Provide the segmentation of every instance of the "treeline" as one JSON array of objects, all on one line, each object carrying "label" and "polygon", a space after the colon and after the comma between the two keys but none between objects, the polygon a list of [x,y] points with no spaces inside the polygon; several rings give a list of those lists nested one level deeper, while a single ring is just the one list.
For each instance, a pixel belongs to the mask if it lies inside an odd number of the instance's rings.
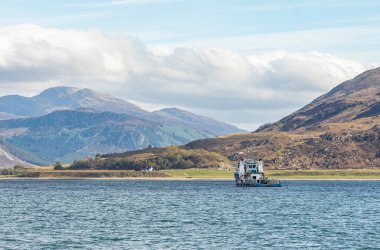
[{"label": "treeline", "polygon": [[90,158],[83,160],[76,161],[68,168],[73,169],[97,169],[120,170],[134,170],[138,171],[152,168],[156,170],[163,169],[177,169],[200,168],[217,168],[224,164],[228,164],[229,162],[227,158],[216,152],[211,152],[201,149],[188,150],[179,148],[175,146],[171,146],[163,149],[158,154],[150,153],[133,154],[125,157],[115,156],[103,157],[105,156],[98,156],[94,158]]},{"label": "treeline", "polygon": [[0,169],[0,175],[12,176],[21,177],[28,177],[32,178],[39,177],[41,173],[37,172],[32,172],[28,171],[28,169],[22,166],[16,165],[15,167],[9,168]]},{"label": "treeline", "polygon": [[0,175],[10,175],[15,176],[22,175],[26,173],[26,169],[22,166],[16,165],[16,166],[9,168],[0,169]]}]

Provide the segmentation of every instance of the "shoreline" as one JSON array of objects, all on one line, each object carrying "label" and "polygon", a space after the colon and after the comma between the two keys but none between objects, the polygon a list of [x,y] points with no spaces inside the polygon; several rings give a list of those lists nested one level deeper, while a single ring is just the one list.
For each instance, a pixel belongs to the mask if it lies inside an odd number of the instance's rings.
[{"label": "shoreline", "polygon": [[[123,177],[125,178],[117,177],[109,177],[111,178],[104,177],[100,178],[82,177],[84,178],[76,177],[69,177],[65,178],[59,177],[39,177],[35,178],[27,177],[0,177],[0,181],[3,180],[111,180],[120,180],[131,181],[135,180],[158,181],[234,181],[234,178],[188,178],[166,177]],[[276,178],[273,179],[278,179],[281,181],[380,181],[380,179],[362,178],[353,179],[347,178],[328,178],[324,179],[320,178],[284,178],[282,179]]]},{"label": "shoreline", "polygon": [[[99,180],[141,180],[164,181],[234,181],[233,170],[207,169],[167,169],[153,172],[126,170],[71,170],[67,169],[63,170],[53,170],[52,167],[41,167],[22,170],[0,175],[0,180],[20,180],[24,179],[31,180]],[[337,169],[335,170],[268,170],[265,175],[269,178],[285,181],[320,181],[324,180],[329,181],[380,181],[380,169]]]}]

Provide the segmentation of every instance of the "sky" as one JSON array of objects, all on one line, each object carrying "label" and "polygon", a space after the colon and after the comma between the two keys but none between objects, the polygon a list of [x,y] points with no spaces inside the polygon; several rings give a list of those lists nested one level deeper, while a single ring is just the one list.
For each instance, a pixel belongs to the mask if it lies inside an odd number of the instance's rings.
[{"label": "sky", "polygon": [[174,106],[236,125],[247,130],[253,130],[264,123],[273,122],[289,114],[344,81],[350,79],[366,70],[380,66],[380,0],[343,1],[251,0],[108,0],[65,0],[5,0],[0,2],[0,95],[16,94],[32,96],[47,88],[57,86],[70,86],[95,89],[133,102],[146,109],[151,110]]}]

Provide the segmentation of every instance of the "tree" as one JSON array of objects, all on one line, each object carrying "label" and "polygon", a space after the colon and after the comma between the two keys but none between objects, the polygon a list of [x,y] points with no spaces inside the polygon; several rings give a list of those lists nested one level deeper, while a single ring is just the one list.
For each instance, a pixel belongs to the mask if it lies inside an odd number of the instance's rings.
[{"label": "tree", "polygon": [[14,169],[24,170],[26,168],[21,165],[14,165]]},{"label": "tree", "polygon": [[54,165],[54,170],[64,170],[64,168],[60,162],[58,160]]}]

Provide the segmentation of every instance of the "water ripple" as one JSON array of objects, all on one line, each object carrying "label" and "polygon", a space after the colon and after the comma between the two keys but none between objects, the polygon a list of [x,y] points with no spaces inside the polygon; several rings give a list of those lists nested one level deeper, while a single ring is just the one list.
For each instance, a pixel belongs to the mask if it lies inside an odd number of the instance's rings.
[{"label": "water ripple", "polygon": [[238,188],[228,181],[116,181],[75,180],[0,180],[0,249],[69,249],[73,248],[90,249],[187,249],[191,248],[206,249],[258,248],[262,249],[285,248],[300,249],[311,248],[315,249],[380,248],[380,182],[328,181],[299,181],[285,182],[284,188]]}]

